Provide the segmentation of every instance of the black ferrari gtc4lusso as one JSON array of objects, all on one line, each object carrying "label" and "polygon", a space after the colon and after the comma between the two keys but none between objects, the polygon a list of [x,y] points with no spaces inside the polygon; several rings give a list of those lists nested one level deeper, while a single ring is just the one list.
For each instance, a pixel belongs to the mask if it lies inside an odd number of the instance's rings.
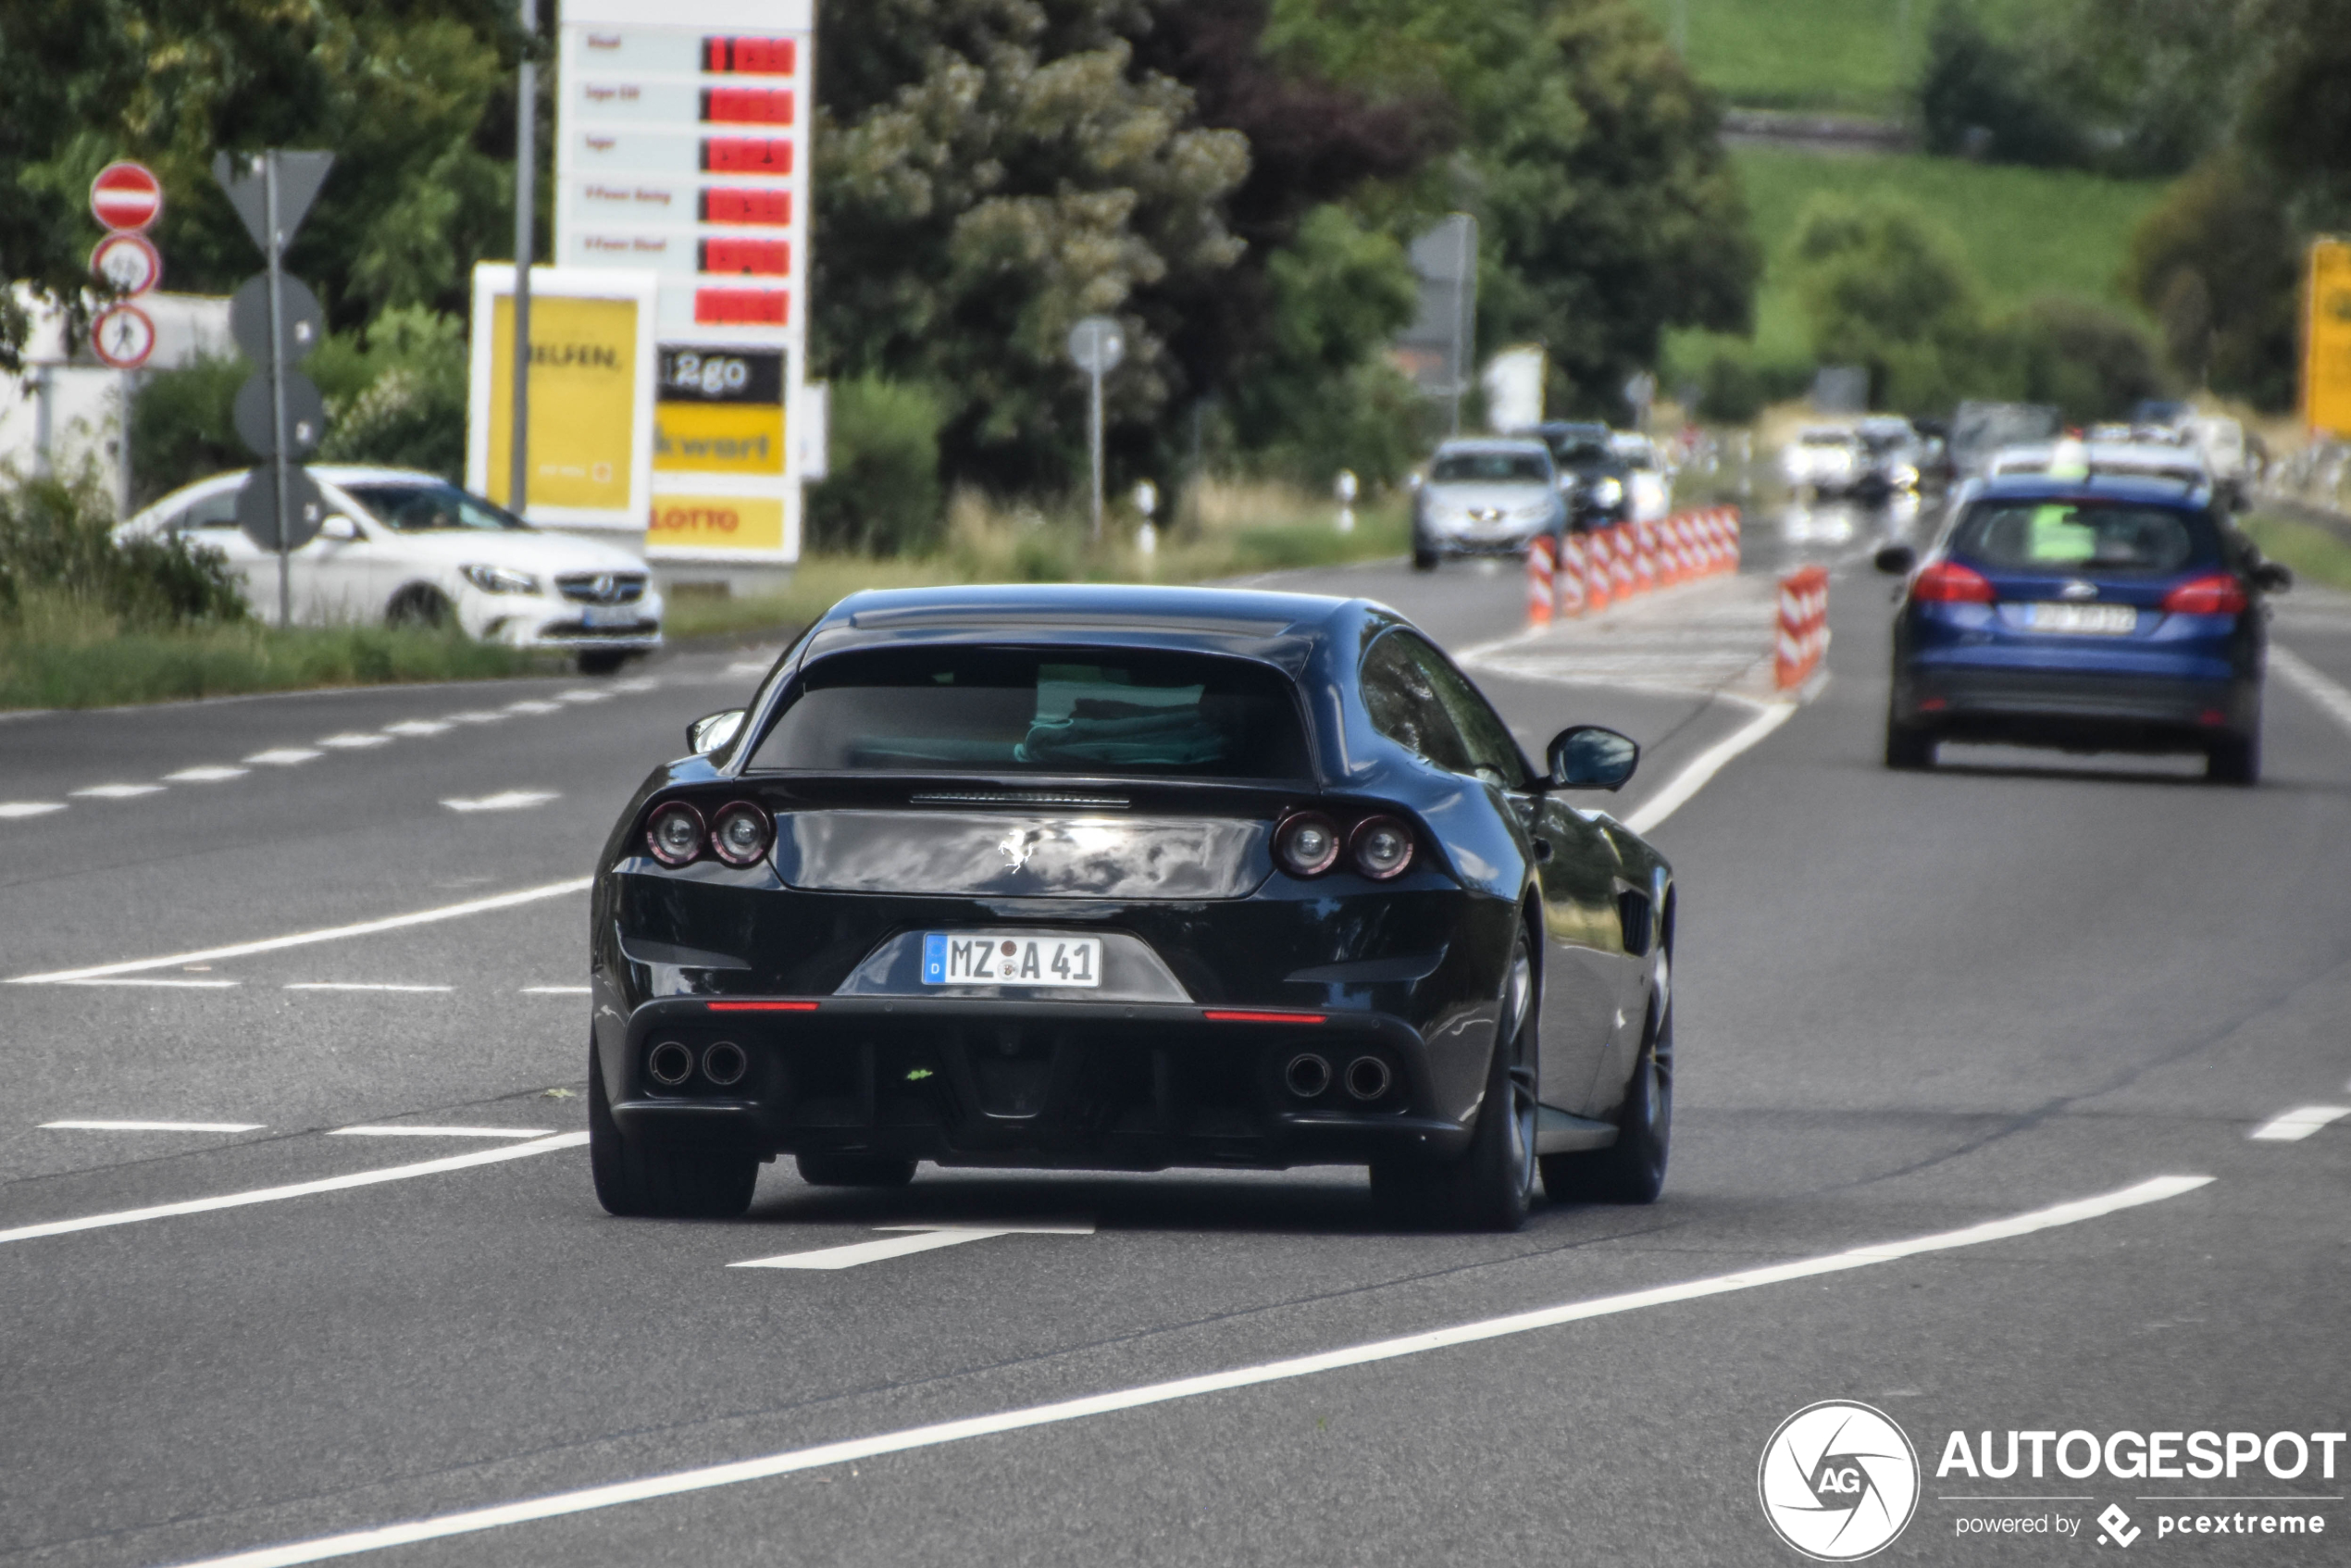
[{"label": "black ferrari gtc4lusso", "polygon": [[1570,805],[1572,791],[1616,789],[1634,770],[1635,744],[1597,726],[1564,729],[1538,771],[1473,683],[1402,616],[1373,602],[1235,591],[1077,586],[864,591],[841,602],[780,659],[750,705],[697,722],[690,754],[653,773],[605,845],[592,899],[591,1158],[598,1197],[615,1213],[730,1215],[747,1207],[761,1162],[788,1151],[811,1183],[887,1186],[909,1181],[918,1164],[1133,1170],[1365,1163],[1381,1195],[1436,1223],[1512,1229],[1525,1215],[1537,1173],[1552,1197],[1647,1202],[1662,1185],[1672,1108],[1673,887],[1666,862],[1616,820]]}]

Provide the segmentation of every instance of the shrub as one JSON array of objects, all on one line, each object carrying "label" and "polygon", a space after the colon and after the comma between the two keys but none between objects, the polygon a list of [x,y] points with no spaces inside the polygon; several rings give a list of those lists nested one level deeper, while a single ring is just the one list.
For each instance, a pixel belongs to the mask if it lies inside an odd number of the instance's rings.
[{"label": "shrub", "polygon": [[2046,80],[2022,55],[1992,42],[1967,10],[1947,0],[1933,22],[1917,94],[1923,145],[1928,152],[2043,167],[2078,166],[2087,161],[2088,143],[2063,107],[2054,82]]},{"label": "shrub", "polygon": [[139,390],[133,405],[131,428],[133,508],[143,506],[180,487],[227,469],[248,466],[255,460],[233,428],[233,397],[254,367],[241,358],[201,358],[186,366],[152,374]]},{"label": "shrub", "polygon": [[320,461],[372,464],[422,469],[460,482],[466,463],[468,379],[467,350],[463,324],[457,317],[417,306],[385,310],[360,336],[338,333],[318,355],[317,378],[328,392],[328,430],[317,455]]},{"label": "shrub", "polygon": [[2228,151],[2209,157],[2173,184],[2133,234],[2123,282],[2132,297],[2164,322],[2174,336],[2173,365],[2183,376],[2271,410],[2289,406],[2295,392],[2300,245],[2283,194],[2273,178],[2242,153]]},{"label": "shrub", "polygon": [[1948,406],[1982,379],[1984,344],[1981,287],[1953,236],[1913,206],[1893,199],[1850,200],[1824,193],[1811,197],[1798,218],[1789,248],[1788,268],[1821,363],[1867,366],[1871,373],[1872,403],[1916,413]]},{"label": "shrub", "polygon": [[808,547],[876,555],[914,554],[927,552],[940,538],[939,436],[945,404],[929,387],[869,376],[836,380],[831,388],[830,477],[809,492],[806,530]]},{"label": "shrub", "polygon": [[2005,353],[2018,394],[2024,401],[2056,405],[2069,424],[2127,417],[2135,403],[2169,391],[2148,332],[2113,309],[2085,301],[2048,295],[2033,301],[1996,329],[1996,353]]},{"label": "shrub", "polygon": [[13,612],[33,594],[72,600],[136,625],[242,620],[244,613],[237,585],[217,554],[191,550],[178,538],[139,541],[122,549],[114,543],[112,508],[93,471],[69,478],[0,479],[0,611]]}]

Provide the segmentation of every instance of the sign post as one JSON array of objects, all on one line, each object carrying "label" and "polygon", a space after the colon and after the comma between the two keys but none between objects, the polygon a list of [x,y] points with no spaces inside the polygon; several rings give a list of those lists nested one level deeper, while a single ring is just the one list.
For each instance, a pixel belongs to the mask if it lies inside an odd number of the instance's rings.
[{"label": "sign post", "polygon": [[1103,377],[1123,360],[1124,342],[1123,330],[1113,317],[1090,315],[1073,326],[1066,343],[1072,361],[1089,377],[1090,390],[1088,432],[1091,465],[1090,523],[1092,540],[1099,544],[1102,530],[1104,482],[1104,439]]},{"label": "sign post", "polygon": [[512,438],[507,506],[518,516],[525,516],[529,493],[528,460],[531,274],[535,219],[535,173],[536,71],[530,50],[537,32],[537,0],[519,0],[520,20],[526,44],[518,65],[515,236],[515,273],[513,302],[515,342],[524,349],[514,355],[510,418]]},{"label": "sign post", "polygon": [[[240,434],[255,453],[270,461],[269,476],[249,475],[245,489],[267,485],[267,505],[255,506],[240,494],[239,521],[258,546],[274,550],[278,559],[279,625],[285,628],[291,621],[290,554],[314,538],[323,519],[318,505],[296,506],[295,502],[316,492],[306,475],[292,470],[293,461],[315,448],[323,435],[324,409],[316,385],[292,367],[316,346],[317,328],[298,341],[282,266],[285,246],[306,215],[333,161],[331,153],[269,150],[246,161],[242,171],[225,151],[216,156],[213,172],[265,256],[266,272],[241,288],[231,306],[231,331],[251,358],[255,347],[265,348],[264,367],[239,390],[235,409]],[[305,288],[300,291],[315,324],[317,303]]]}]

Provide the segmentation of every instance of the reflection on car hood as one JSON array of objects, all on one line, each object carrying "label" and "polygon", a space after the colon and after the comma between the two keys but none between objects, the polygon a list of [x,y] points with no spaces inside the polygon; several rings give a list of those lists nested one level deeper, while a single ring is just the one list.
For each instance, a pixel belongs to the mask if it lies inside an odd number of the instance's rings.
[{"label": "reflection on car hood", "polygon": [[1546,504],[1551,494],[1542,484],[1529,483],[1506,484],[1465,482],[1430,482],[1425,488],[1426,496],[1434,503],[1456,508],[1496,508],[1508,511]]}]

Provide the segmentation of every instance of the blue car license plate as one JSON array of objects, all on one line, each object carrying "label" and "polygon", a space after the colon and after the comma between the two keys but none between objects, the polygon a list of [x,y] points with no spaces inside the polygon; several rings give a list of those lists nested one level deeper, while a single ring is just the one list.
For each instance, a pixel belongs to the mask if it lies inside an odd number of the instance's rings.
[{"label": "blue car license plate", "polygon": [[1101,939],[1014,933],[930,932],[924,939],[922,978],[924,985],[1100,988]]}]

